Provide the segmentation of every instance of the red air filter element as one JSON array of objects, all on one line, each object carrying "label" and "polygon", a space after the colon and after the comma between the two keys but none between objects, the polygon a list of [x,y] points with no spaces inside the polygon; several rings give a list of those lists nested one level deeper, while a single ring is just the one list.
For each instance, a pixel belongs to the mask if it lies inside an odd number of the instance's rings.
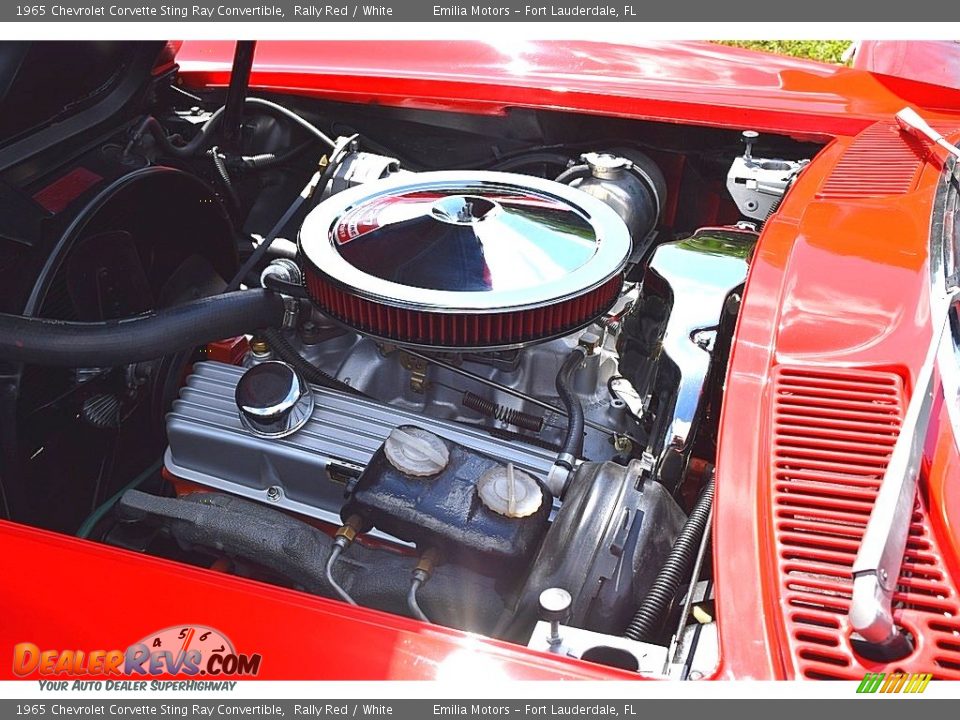
[{"label": "red air filter element", "polygon": [[610,207],[583,192],[554,182],[505,173],[481,172],[434,172],[369,183],[333,196],[310,213],[300,232],[300,246],[308,291],[320,308],[338,320],[362,333],[407,345],[461,350],[517,347],[568,334],[599,318],[618,298],[631,245],[627,227]]}]

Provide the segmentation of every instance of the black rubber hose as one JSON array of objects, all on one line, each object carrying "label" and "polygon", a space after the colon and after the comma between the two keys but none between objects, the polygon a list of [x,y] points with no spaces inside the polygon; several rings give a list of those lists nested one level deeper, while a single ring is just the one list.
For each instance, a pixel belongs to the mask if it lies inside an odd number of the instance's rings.
[{"label": "black rubber hose", "polygon": [[585,357],[585,350],[581,347],[577,347],[570,354],[564,362],[556,378],[556,389],[567,416],[567,429],[561,448],[557,464],[562,465],[572,470],[572,463],[566,457],[580,458],[583,453],[584,431],[585,422],[583,406],[579,398],[572,389],[573,376],[580,367]]},{"label": "black rubber hose", "polygon": [[[202,151],[212,139],[224,113],[222,106],[206,121],[197,135],[187,143],[180,146],[174,145],[157,119],[148,115],[136,129],[126,149],[127,152],[140,137],[149,132],[167,155],[179,158],[189,158]],[[282,106],[261,98],[246,98],[244,103],[266,108],[291,120],[314,137],[332,148],[336,142],[304,118]]]},{"label": "black rubber hose", "polygon": [[367,397],[364,393],[322,371],[303,357],[289,342],[280,331],[270,327],[262,333],[270,346],[282,360],[294,367],[308,382],[328,388],[361,397]]},{"label": "black rubber hose", "polygon": [[414,578],[409,588],[407,596],[407,604],[411,614],[415,618],[423,622],[430,622],[429,617],[425,614],[420,606],[418,598],[418,591],[423,584],[423,580],[419,578]]},{"label": "black rubber hose", "polygon": [[654,640],[662,630],[666,615],[682,583],[689,579],[693,564],[709,518],[714,495],[714,481],[711,477],[684,525],[662,568],[650,589],[642,601],[624,633],[627,638],[637,641],[646,642]]},{"label": "black rubber hose", "polygon": [[561,167],[565,167],[570,159],[568,155],[557,152],[530,152],[532,153],[501,159],[489,164],[487,169],[502,171],[516,171],[520,169],[537,165],[555,165]]},{"label": "black rubber hose", "polygon": [[336,142],[314,125],[298,114],[283,106],[268,100],[261,98],[246,98],[244,103],[263,107],[285,117],[331,148],[336,148]]},{"label": "black rubber hose", "polygon": [[148,132],[153,136],[165,154],[179,158],[189,158],[199,153],[211,140],[222,115],[223,107],[215,112],[203,126],[198,134],[186,144],[180,146],[174,145],[157,119],[152,116],[147,116],[134,133],[133,137],[127,147],[127,151],[141,137]]},{"label": "black rubber hose", "polygon": [[108,367],[157,358],[179,350],[281,324],[284,316],[284,302],[280,295],[268,290],[260,289],[223,294],[198,300],[155,312],[126,319],[97,322],[75,322],[0,314],[0,360],[50,366],[75,367]]},{"label": "black rubber hose", "polygon": [[555,181],[560,183],[567,184],[576,179],[588,177],[591,173],[589,166],[584,164],[585,165],[577,165],[569,168],[556,177]]},{"label": "black rubber hose", "polygon": [[285,295],[299,299],[309,299],[309,295],[306,289],[303,285],[298,284],[281,279],[275,275],[267,274],[262,280],[265,287]]}]

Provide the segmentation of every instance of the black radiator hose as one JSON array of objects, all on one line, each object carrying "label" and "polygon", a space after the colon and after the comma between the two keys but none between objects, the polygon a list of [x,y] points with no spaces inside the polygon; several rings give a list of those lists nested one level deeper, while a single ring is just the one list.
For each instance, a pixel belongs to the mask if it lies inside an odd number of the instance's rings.
[{"label": "black radiator hose", "polygon": [[263,336],[279,358],[293,367],[307,382],[324,387],[360,397],[368,397],[364,393],[324,372],[301,355],[291,343],[284,337],[283,333],[273,327],[264,331]]},{"label": "black radiator hose", "polygon": [[588,177],[592,174],[589,166],[585,164],[573,166],[567,169],[555,178],[555,181],[563,184],[568,184],[577,179],[583,179]]},{"label": "black radiator hose", "polygon": [[78,322],[0,314],[0,360],[48,366],[77,367],[107,367],[154,359],[183,349],[281,324],[284,316],[284,302],[281,296],[269,290],[258,289],[227,293],[194,301],[132,318],[97,322]]},{"label": "black radiator hose", "polygon": [[688,580],[709,518],[714,495],[714,480],[712,476],[684,525],[663,566],[653,584],[641,603],[624,633],[627,638],[637,641],[648,642],[656,638],[662,627],[667,613],[682,583]]},{"label": "black radiator hose", "polygon": [[582,404],[572,387],[573,376],[580,367],[586,355],[585,350],[579,346],[572,351],[563,364],[556,378],[556,389],[567,416],[567,428],[558,458],[557,463],[572,471],[574,461],[582,456],[583,450],[585,418]]}]

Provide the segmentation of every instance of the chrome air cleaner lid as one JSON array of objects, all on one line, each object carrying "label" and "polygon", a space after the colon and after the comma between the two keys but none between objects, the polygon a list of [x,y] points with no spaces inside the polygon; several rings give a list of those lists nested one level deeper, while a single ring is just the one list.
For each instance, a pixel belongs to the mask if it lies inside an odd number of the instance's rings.
[{"label": "chrome air cleaner lid", "polygon": [[407,344],[463,349],[500,347],[530,343],[569,332],[594,320],[610,306],[620,289],[621,273],[631,249],[628,231],[614,211],[597,199],[561,184],[520,175],[489,172],[431,172],[369,183],[330,197],[309,214],[300,232],[300,247],[311,297],[328,313],[363,332]]}]

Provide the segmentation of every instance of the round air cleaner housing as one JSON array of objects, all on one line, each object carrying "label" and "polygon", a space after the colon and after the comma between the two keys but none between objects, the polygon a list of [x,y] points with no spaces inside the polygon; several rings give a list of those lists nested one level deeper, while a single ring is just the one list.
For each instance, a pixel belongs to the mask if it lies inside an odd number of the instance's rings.
[{"label": "round air cleaner housing", "polygon": [[628,230],[619,216],[606,204],[578,190],[550,181],[509,173],[444,171],[415,174],[365,184],[330,197],[310,213],[301,228],[299,241],[308,291],[315,302],[331,316],[363,333],[406,345],[459,350],[516,347],[564,335],[591,323],[611,306],[621,290],[622,272],[632,247]]}]

